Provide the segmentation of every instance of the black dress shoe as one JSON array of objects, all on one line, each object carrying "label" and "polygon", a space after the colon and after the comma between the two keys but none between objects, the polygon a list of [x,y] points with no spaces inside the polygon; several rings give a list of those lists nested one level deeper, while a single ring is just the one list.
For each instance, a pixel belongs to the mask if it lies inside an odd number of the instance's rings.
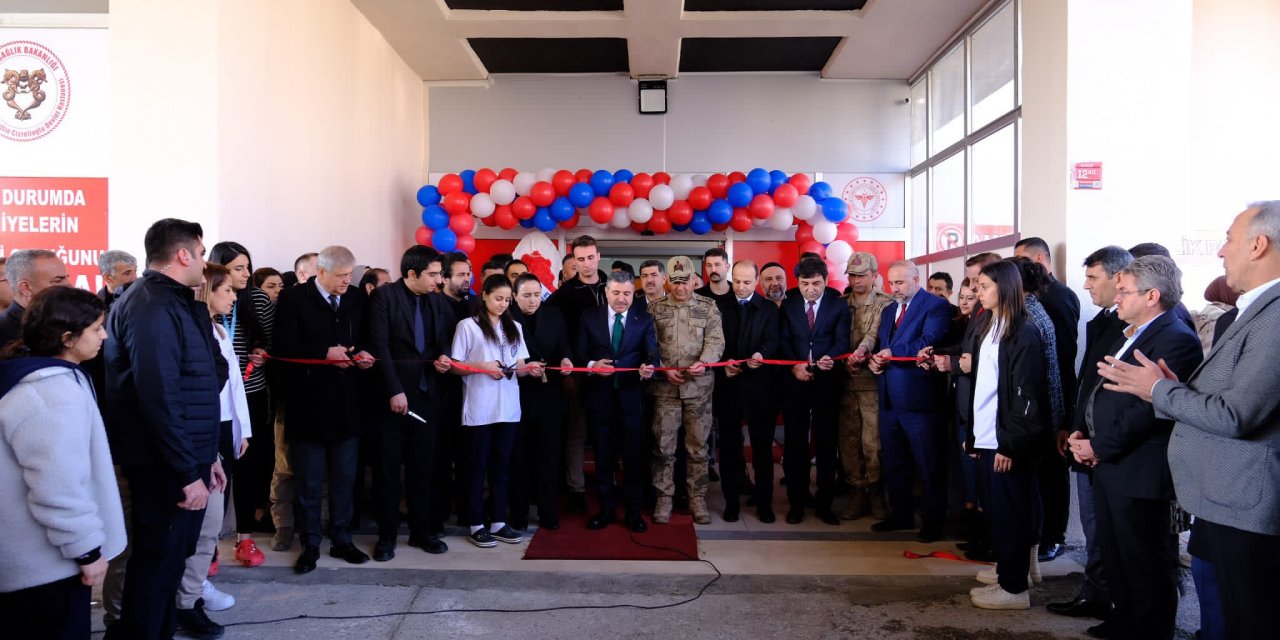
[{"label": "black dress shoe", "polygon": [[1086,634],[1094,638],[1119,640],[1125,636],[1121,632],[1118,626],[1110,621],[1104,621],[1104,622],[1086,629]]},{"label": "black dress shoe", "polygon": [[540,521],[539,528],[554,531],[559,530],[560,526],[558,519],[554,520],[550,519]]},{"label": "black dress shoe", "polygon": [[740,515],[740,510],[737,499],[728,503],[723,514],[723,520],[726,522],[738,522]]},{"label": "black dress shoe", "polygon": [[1049,603],[1046,608],[1049,612],[1060,615],[1077,618],[1088,617],[1103,619],[1110,613],[1111,607],[1109,603],[1090,600],[1082,597],[1078,597],[1070,601],[1066,602]]},{"label": "black dress shoe", "polygon": [[570,513],[577,514],[582,514],[586,513],[586,501],[585,492],[570,492],[568,500],[568,509]]},{"label": "black dress shoe", "polygon": [[961,542],[956,544],[957,549],[964,551],[968,551],[979,550],[987,548],[989,545],[986,540],[975,539],[969,541]]},{"label": "black dress shoe", "polygon": [[512,529],[519,532],[525,532],[529,529],[529,524],[527,520],[518,520],[506,523]]},{"label": "black dress shoe", "polygon": [[1060,556],[1065,552],[1065,548],[1063,544],[1043,544],[1039,547],[1038,562],[1048,562]]},{"label": "black dress shoe", "polygon": [[647,525],[644,520],[641,514],[635,513],[627,516],[626,520],[628,528],[634,533],[645,533],[648,529]]},{"label": "black dress shoe", "polygon": [[389,561],[395,557],[396,540],[380,540],[376,543],[372,557],[373,561],[382,562]]},{"label": "black dress shoe", "polygon": [[925,543],[931,543],[945,538],[945,537],[941,529],[937,528],[921,528],[917,536],[918,542]]},{"label": "black dress shoe", "polygon": [[350,543],[344,544],[331,545],[330,554],[331,557],[341,559],[350,564],[363,564],[369,560],[369,556]]},{"label": "black dress shoe", "polygon": [[873,532],[890,532],[913,529],[915,523],[907,521],[897,520],[891,518],[873,523],[870,528]]},{"label": "black dress shoe", "polygon": [[772,509],[767,506],[762,506],[757,509],[757,517],[761,523],[770,524],[776,522],[776,517]]},{"label": "black dress shoe", "polygon": [[804,511],[802,508],[798,509],[793,508],[788,510],[785,521],[789,524],[798,524],[802,522],[804,518]]},{"label": "black dress shoe", "polygon": [[193,609],[186,610],[182,609],[176,609],[177,628],[183,635],[200,640],[217,640],[223,637],[225,630],[223,626],[216,623],[207,617],[204,611],[204,604],[203,599],[197,599]]},{"label": "black dress shoe", "polygon": [[989,547],[984,549],[980,549],[968,551],[964,553],[965,559],[981,562],[988,562],[993,563],[997,561],[997,557],[995,551]]},{"label": "black dress shoe", "polygon": [[301,554],[295,563],[294,569],[297,574],[306,574],[316,569],[316,564],[319,557],[319,548],[316,546],[306,545]]},{"label": "black dress shoe", "polygon": [[840,519],[834,512],[829,509],[822,509],[814,511],[817,518],[826,524],[834,526],[838,526],[840,523]]},{"label": "black dress shoe", "polygon": [[437,535],[432,535],[428,537],[419,539],[411,536],[408,542],[409,546],[419,548],[430,554],[437,555],[448,552],[448,545]]},{"label": "black dress shoe", "polygon": [[601,530],[605,528],[616,521],[616,515],[609,512],[602,512],[588,520],[586,528],[590,530]]}]

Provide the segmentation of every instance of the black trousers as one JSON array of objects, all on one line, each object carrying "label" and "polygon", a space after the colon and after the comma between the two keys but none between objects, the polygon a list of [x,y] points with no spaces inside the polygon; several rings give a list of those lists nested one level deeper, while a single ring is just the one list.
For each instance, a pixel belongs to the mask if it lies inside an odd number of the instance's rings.
[{"label": "black trousers", "polygon": [[553,406],[544,407],[540,413],[524,418],[517,427],[512,462],[510,490],[510,520],[519,524],[527,523],[530,503],[536,501],[540,524],[558,524],[557,494],[562,444],[562,428],[565,412],[558,410],[563,402],[555,402]]},{"label": "black trousers", "polygon": [[[511,461],[515,440],[517,423],[495,423],[481,426],[463,426],[468,448],[468,468],[471,474],[466,485],[468,500],[467,518],[469,526],[481,526],[488,522],[506,522],[505,510],[509,502],[509,488]],[[484,510],[484,489],[487,478],[493,512],[487,519]]]},{"label": "black trousers", "polygon": [[1044,519],[1040,542],[1043,545],[1064,543],[1070,511],[1070,469],[1065,457],[1054,455],[1046,455],[1041,460],[1038,481],[1044,512]]},{"label": "black trousers", "polygon": [[1030,563],[1030,552],[1037,542],[1042,519],[1038,477],[1038,464],[1030,460],[1017,460],[1010,471],[1002,473],[994,472],[995,450],[979,450],[978,472],[983,481],[981,485],[985,491],[986,509],[993,548],[996,554],[999,584],[1007,592],[1016,594],[1029,590],[1027,580]]},{"label": "black trousers", "polygon": [[[121,618],[110,627],[106,637],[110,639],[139,640],[170,639],[176,630],[176,596],[185,568],[185,559],[194,554],[204,515],[204,509],[192,511],[181,509],[176,504],[183,500],[182,480],[164,467],[127,465],[122,469],[130,486],[132,503],[131,554],[126,566],[126,579],[122,597]],[[207,485],[210,477],[210,465],[202,465],[198,472]]]},{"label": "black trousers", "polygon": [[[432,487],[438,426],[435,422],[435,414],[428,399],[418,392],[408,394],[408,410],[430,421],[427,425],[407,415],[394,414],[387,411],[378,424],[375,439],[377,464],[375,468],[374,487],[379,540],[394,540],[398,536],[402,490],[408,509],[409,536],[413,539],[425,539],[431,535]],[[401,477],[402,467],[404,480],[402,486]]]},{"label": "black trousers", "polygon": [[[232,488],[237,532],[245,534],[254,532],[257,518],[255,513],[260,510],[267,514],[271,479],[274,472],[275,456],[274,426],[270,409],[269,391],[263,389],[246,395],[253,435],[250,439],[250,446],[243,457],[234,462],[234,471],[236,482]],[[238,450],[239,446],[237,442],[232,444]]]},{"label": "black trousers", "polygon": [[[587,414],[590,427],[595,435],[596,480],[600,512],[607,514],[615,514],[620,492],[628,515],[639,515],[643,509],[644,484],[648,476],[642,410],[639,392],[621,393],[615,390],[608,390],[607,399],[591,406]],[[615,483],[618,456],[622,458],[624,482],[620,489]]]},{"label": "black trousers", "polygon": [[463,393],[461,385],[452,380],[456,376],[441,376],[441,395],[438,411],[439,427],[436,434],[435,461],[433,472],[431,512],[431,527],[433,535],[442,533],[446,522],[451,514],[458,514],[458,525],[467,525],[467,484],[469,475],[467,471],[467,447],[461,422]]},{"label": "black trousers", "polygon": [[328,535],[333,544],[351,544],[351,526],[354,515],[354,494],[359,442],[358,436],[345,439],[326,443],[304,441],[294,438],[290,443],[290,453],[296,488],[295,527],[301,542],[307,546],[318,546],[322,538],[321,501],[326,479],[329,487],[330,523]]},{"label": "black trousers", "polygon": [[735,504],[741,497],[742,484],[746,473],[746,464],[742,424],[746,420],[749,441],[752,447],[752,464],[755,477],[755,496],[758,506],[771,506],[773,493],[773,467],[772,448],[777,413],[750,398],[742,397],[740,389],[735,402],[725,402],[721,408],[720,427],[721,486],[727,504]]},{"label": "black trousers", "polygon": [[81,583],[81,573],[61,580],[8,593],[0,593],[0,620],[6,636],[31,640],[81,640],[89,638],[91,633],[90,612],[91,588]]},{"label": "black trousers", "polygon": [[806,383],[791,379],[787,386],[787,403],[785,411],[784,446],[784,472],[787,482],[787,492],[791,510],[802,510],[808,501],[810,478],[810,453],[809,444],[811,431],[816,455],[817,493],[814,499],[815,510],[830,510],[834,496],[837,473],[838,426],[837,419],[839,396],[834,374],[819,372],[814,380]]},{"label": "black trousers", "polygon": [[1170,530],[1170,500],[1136,498],[1120,495],[1115,485],[1099,474],[1093,473],[1092,481],[1096,530],[1102,555],[1103,569],[1114,608],[1108,620],[1117,626],[1121,638],[1167,640],[1173,637],[1176,623],[1177,594],[1177,540]]},{"label": "black trousers", "polygon": [[1280,633],[1280,615],[1275,604],[1280,601],[1280,536],[1260,534],[1206,521],[1208,537],[1208,546],[1222,600],[1228,638],[1232,640],[1259,640],[1276,638]]}]

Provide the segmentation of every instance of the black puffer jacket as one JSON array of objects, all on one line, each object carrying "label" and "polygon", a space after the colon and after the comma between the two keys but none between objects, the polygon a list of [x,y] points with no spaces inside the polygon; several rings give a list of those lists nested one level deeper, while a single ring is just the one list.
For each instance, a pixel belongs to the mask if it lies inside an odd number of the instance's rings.
[{"label": "black puffer jacket", "polygon": [[[1024,322],[1000,343],[998,359],[997,414],[996,426],[997,452],[1015,460],[1035,459],[1050,451],[1053,438],[1053,430],[1051,424],[1047,368],[1039,332],[1029,320]],[[983,344],[982,335],[978,337],[973,349],[971,371],[977,372]],[[971,419],[966,448],[972,452],[974,441],[974,426]],[[974,392],[976,387],[976,373],[969,397],[969,416],[973,415]]]}]

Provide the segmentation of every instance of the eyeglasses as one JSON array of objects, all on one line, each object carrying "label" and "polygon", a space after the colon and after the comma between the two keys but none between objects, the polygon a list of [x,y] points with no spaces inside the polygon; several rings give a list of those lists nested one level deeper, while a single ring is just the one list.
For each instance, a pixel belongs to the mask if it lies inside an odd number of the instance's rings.
[{"label": "eyeglasses", "polygon": [[1139,294],[1144,294],[1152,290],[1152,288],[1146,288],[1133,291],[1129,291],[1118,289],[1115,292],[1115,297],[1120,298],[1126,297],[1130,295]]}]

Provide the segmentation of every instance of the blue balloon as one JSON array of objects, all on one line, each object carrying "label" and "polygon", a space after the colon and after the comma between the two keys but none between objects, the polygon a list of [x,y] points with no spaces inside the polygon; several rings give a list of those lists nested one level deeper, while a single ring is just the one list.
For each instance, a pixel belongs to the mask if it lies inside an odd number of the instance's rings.
[{"label": "blue balloon", "polygon": [[689,227],[695,234],[702,235],[710,232],[712,228],[712,224],[705,213],[699,212],[695,212],[694,216],[689,226]]},{"label": "blue balloon", "polygon": [[674,231],[681,232],[687,231],[690,227],[690,224],[686,224],[682,225],[673,225],[672,227]]},{"label": "blue balloon", "polygon": [[457,236],[455,232],[448,228],[445,228],[434,231],[432,238],[432,243],[434,248],[441,252],[448,252],[452,251],[456,248],[457,240]]},{"label": "blue balloon", "polygon": [[418,190],[416,198],[421,207],[427,207],[439,204],[442,197],[437,187],[433,185],[425,185]]},{"label": "blue balloon", "polygon": [[459,173],[459,177],[462,179],[464,192],[474,195],[478,192],[474,184],[474,180],[476,173],[474,170],[467,169]]},{"label": "blue balloon", "polygon": [[431,205],[424,208],[422,215],[422,223],[434,231],[448,226],[449,220],[449,216],[443,207],[436,205]]},{"label": "blue balloon", "polygon": [[603,170],[598,170],[592,174],[590,184],[596,196],[607,197],[611,188],[615,182],[614,176],[610,172]]},{"label": "blue balloon", "polygon": [[569,189],[568,200],[575,208],[585,208],[589,206],[596,196],[595,192],[591,184],[585,183],[576,183]]},{"label": "blue balloon", "polygon": [[727,200],[721,199],[717,199],[712,202],[707,211],[707,219],[713,224],[727,224],[732,218],[733,212],[733,208]]},{"label": "blue balloon", "polygon": [[844,221],[848,213],[848,209],[847,205],[843,199],[836,197],[829,197],[821,201],[821,207],[823,215],[832,222],[839,223]]},{"label": "blue balloon", "polygon": [[768,193],[771,183],[770,174],[762,168],[755,168],[750,171],[747,176],[746,182],[751,188],[754,194]]},{"label": "blue balloon", "polygon": [[550,217],[557,222],[563,222],[572,218],[575,210],[570,198],[562,196],[555,199],[549,207]]},{"label": "blue balloon", "polygon": [[519,220],[520,226],[527,229],[534,228],[534,222],[533,218],[525,220]]},{"label": "blue balloon", "polygon": [[727,194],[727,202],[734,208],[745,208],[749,205],[754,195],[754,192],[751,186],[745,182],[738,182],[729,186]]},{"label": "blue balloon", "polygon": [[621,169],[613,173],[613,176],[615,183],[629,183],[634,176],[632,171],[624,169]]},{"label": "blue balloon", "polygon": [[832,188],[828,183],[820,181],[812,184],[806,194],[812,197],[816,202],[821,202],[826,199],[831,197],[832,193]]},{"label": "blue balloon", "polygon": [[538,208],[533,218],[534,225],[539,231],[548,232],[554,229],[557,225],[557,221],[552,216],[550,209],[547,207]]},{"label": "blue balloon", "polygon": [[785,172],[778,170],[769,171],[770,183],[769,193],[771,196],[778,186],[787,182],[788,177]]}]

